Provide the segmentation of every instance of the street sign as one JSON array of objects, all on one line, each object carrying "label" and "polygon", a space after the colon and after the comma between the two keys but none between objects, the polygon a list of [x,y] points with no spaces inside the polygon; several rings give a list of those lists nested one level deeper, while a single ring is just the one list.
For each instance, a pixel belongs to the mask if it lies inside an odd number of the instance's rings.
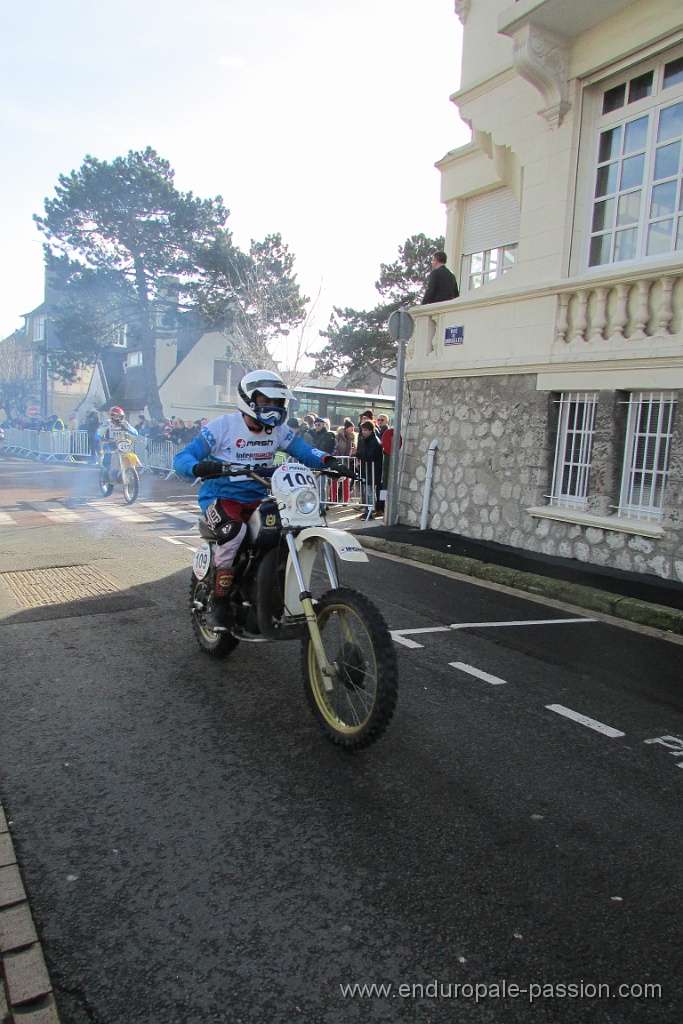
[{"label": "street sign", "polygon": [[445,328],[445,332],[444,345],[453,345],[464,344],[464,326],[454,326]]},{"label": "street sign", "polygon": [[414,330],[414,322],[412,316],[404,310],[396,310],[390,316],[388,322],[388,331],[393,340],[398,341],[408,341],[412,337]]},{"label": "street sign", "polygon": [[38,416],[40,412],[39,406],[31,405],[26,408],[26,415],[32,418]]}]

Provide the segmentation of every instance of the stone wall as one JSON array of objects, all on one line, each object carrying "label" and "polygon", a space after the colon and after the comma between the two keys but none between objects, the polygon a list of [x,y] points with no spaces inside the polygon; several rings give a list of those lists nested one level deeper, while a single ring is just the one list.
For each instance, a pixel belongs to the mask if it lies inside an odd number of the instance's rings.
[{"label": "stone wall", "polygon": [[[528,507],[547,506],[551,486],[557,416],[556,396],[536,390],[535,374],[409,380],[405,400],[405,452],[399,502],[399,522],[420,526],[429,443],[438,440],[427,527],[474,538],[488,540],[530,551],[683,581],[683,525],[680,518],[683,489],[683,416],[677,410],[662,526],[665,532],[662,539],[534,517],[525,512]],[[605,391],[599,395],[590,481],[590,495],[586,513],[602,516],[613,514],[619,499],[627,394]]]}]

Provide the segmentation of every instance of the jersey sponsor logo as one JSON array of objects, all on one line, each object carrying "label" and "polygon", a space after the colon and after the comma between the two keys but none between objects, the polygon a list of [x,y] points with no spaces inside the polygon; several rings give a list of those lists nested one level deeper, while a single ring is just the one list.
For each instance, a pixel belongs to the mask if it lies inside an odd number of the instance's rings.
[{"label": "jersey sponsor logo", "polygon": [[207,425],[201,429],[201,434],[209,445],[210,450],[213,450],[216,446],[216,439],[211,431],[208,430]]},{"label": "jersey sponsor logo", "polygon": [[270,440],[246,440],[243,438],[239,438],[236,442],[236,448],[253,447],[264,447],[266,446],[271,447],[273,442]]}]

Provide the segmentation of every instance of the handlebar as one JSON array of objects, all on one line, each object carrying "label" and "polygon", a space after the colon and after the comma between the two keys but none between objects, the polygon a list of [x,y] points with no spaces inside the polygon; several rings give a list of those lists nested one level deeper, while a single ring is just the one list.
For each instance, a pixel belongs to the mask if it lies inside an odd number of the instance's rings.
[{"label": "handlebar", "polygon": [[[231,477],[246,476],[258,482],[266,484],[280,466],[264,466],[254,470],[248,467],[226,463],[220,463],[216,461],[211,464],[217,468],[205,476],[201,474],[200,479],[214,479],[227,476]],[[322,468],[310,470],[315,474],[337,479],[343,475],[333,469]],[[355,475],[347,479],[357,480],[361,477]],[[220,466],[220,472],[217,471]]]}]

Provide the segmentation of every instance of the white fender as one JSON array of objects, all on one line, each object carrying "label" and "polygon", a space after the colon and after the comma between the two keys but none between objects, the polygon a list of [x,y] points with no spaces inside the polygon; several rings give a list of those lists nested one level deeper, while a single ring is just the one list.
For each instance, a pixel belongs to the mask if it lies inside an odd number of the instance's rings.
[{"label": "white fender", "polygon": [[[341,560],[360,562],[367,562],[368,558],[360,544],[350,533],[322,526],[306,528],[294,539],[301,569],[306,585],[306,590],[310,589],[310,578],[317,555],[321,551],[324,542],[329,543]],[[287,564],[285,590],[285,606],[289,614],[302,614],[303,610],[299,597],[299,583],[290,557]]]}]

